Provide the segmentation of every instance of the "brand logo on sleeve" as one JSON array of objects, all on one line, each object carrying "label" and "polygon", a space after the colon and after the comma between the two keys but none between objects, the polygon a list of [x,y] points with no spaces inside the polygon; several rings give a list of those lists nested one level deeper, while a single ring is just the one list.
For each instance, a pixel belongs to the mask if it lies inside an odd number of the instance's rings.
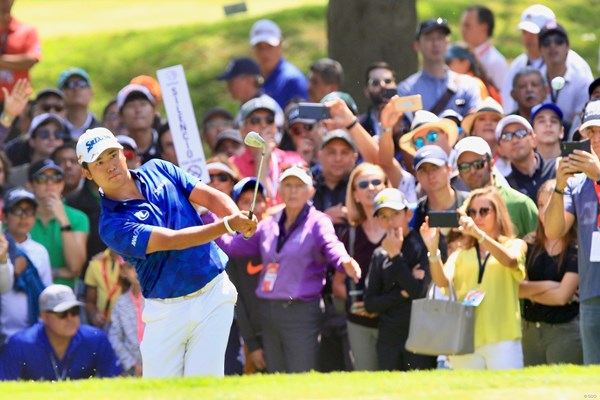
[{"label": "brand logo on sleeve", "polygon": [[142,221],[146,220],[149,216],[149,212],[146,210],[141,210],[135,213],[134,214],[135,217]]}]

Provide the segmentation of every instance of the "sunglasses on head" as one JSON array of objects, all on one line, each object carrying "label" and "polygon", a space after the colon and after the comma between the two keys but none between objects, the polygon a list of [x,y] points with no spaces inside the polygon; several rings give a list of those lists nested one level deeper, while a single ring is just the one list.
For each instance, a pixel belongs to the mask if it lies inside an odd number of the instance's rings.
[{"label": "sunglasses on head", "polygon": [[482,158],[484,159],[475,160],[470,162],[466,162],[460,163],[457,165],[459,173],[466,173],[470,171],[471,167],[472,167],[476,170],[480,170],[484,167],[487,160],[487,158]]},{"label": "sunglasses on head", "polygon": [[55,183],[60,182],[64,179],[63,175],[58,173],[59,174],[52,174],[48,175],[44,174],[40,174],[36,176],[34,176],[33,180],[35,183],[42,184],[46,184],[50,182]]},{"label": "sunglasses on head", "polygon": [[475,218],[478,213],[482,218],[484,218],[493,210],[489,207],[482,207],[478,210],[473,208],[468,209],[466,212],[469,217],[474,218]]},{"label": "sunglasses on head", "polygon": [[516,137],[520,139],[525,138],[529,133],[529,131],[525,129],[520,129],[513,132],[503,132],[501,135],[500,140],[504,142],[508,142],[512,141],[514,137]]},{"label": "sunglasses on head", "polygon": [[226,181],[230,180],[230,176],[226,173],[219,173],[215,174],[209,174],[210,178],[210,181],[213,182],[219,181],[220,182],[228,182]]},{"label": "sunglasses on head", "polygon": [[370,183],[373,187],[376,187],[382,184],[384,182],[380,179],[374,179],[372,180],[364,180],[357,183],[357,187],[361,189],[365,189],[369,187]]},{"label": "sunglasses on head", "polygon": [[269,125],[273,124],[276,118],[272,115],[267,115],[266,117],[254,116],[251,117],[247,120],[253,125],[257,125],[263,122]]},{"label": "sunglasses on head", "polygon": [[304,132],[308,132],[312,130],[314,126],[314,124],[307,124],[303,123],[305,124],[295,124],[294,126],[290,127],[290,133],[295,136],[301,136]]},{"label": "sunglasses on head", "polygon": [[567,43],[567,39],[565,37],[558,35],[550,35],[552,36],[547,36],[540,41],[540,46],[544,47],[548,47],[552,44],[559,46],[563,45]]},{"label": "sunglasses on head", "polygon": [[63,88],[68,89],[82,88],[86,88],[90,87],[89,83],[87,81],[83,80],[72,80],[74,81],[69,81],[64,84]]},{"label": "sunglasses on head", "polygon": [[391,78],[382,79],[376,78],[371,78],[373,79],[369,79],[368,82],[370,86],[378,86],[383,85],[381,84],[387,85],[391,84],[395,82],[395,79]]},{"label": "sunglasses on head", "polygon": [[46,103],[41,105],[41,109],[45,112],[50,112],[53,110],[56,112],[61,112],[64,110],[64,106],[59,104],[50,103]]},{"label": "sunglasses on head", "polygon": [[51,137],[53,137],[56,139],[63,139],[67,136],[65,132],[61,131],[59,131],[53,132],[47,129],[41,129],[35,133],[35,137],[38,138],[43,139],[47,139]]},{"label": "sunglasses on head", "polygon": [[424,138],[422,137],[415,138],[413,141],[414,145],[417,149],[419,149],[424,146],[426,142],[430,143],[434,143],[438,141],[439,137],[439,136],[438,132],[432,131],[426,134]]},{"label": "sunglasses on head", "polygon": [[37,211],[33,208],[26,208],[16,207],[5,211],[10,215],[11,215],[19,217],[25,216],[30,217],[35,216],[36,212]]},{"label": "sunglasses on head", "polygon": [[79,316],[80,310],[79,306],[75,306],[65,311],[59,312],[53,312],[54,315],[56,315],[58,319],[64,319],[68,316],[74,317]]}]

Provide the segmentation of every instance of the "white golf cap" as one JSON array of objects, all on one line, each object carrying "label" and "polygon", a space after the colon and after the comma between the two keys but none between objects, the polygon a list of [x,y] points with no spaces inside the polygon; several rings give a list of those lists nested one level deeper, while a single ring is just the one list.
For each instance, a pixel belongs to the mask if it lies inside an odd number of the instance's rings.
[{"label": "white golf cap", "polygon": [[522,125],[531,132],[534,132],[533,128],[528,120],[521,116],[517,115],[508,115],[500,120],[496,128],[495,134],[496,140],[500,140],[501,135],[505,126],[512,124],[518,124]]},{"label": "white golf cap", "polygon": [[66,285],[54,284],[45,288],[39,296],[39,307],[40,311],[49,312],[62,312],[70,309],[76,306],[84,306],[84,303],[77,301],[76,297],[72,289]]},{"label": "white golf cap", "polygon": [[399,211],[409,207],[408,203],[403,193],[399,190],[395,188],[387,188],[382,190],[375,196],[374,203],[374,210],[373,215],[376,216],[378,211],[384,208],[390,208]]},{"label": "white golf cap", "polygon": [[516,28],[535,34],[539,34],[540,30],[549,22],[556,21],[556,17],[553,11],[549,8],[540,4],[536,4],[526,8],[522,13],[520,22]]},{"label": "white golf cap", "polygon": [[456,160],[458,160],[463,153],[468,152],[472,152],[482,156],[487,155],[492,158],[492,153],[491,149],[489,145],[485,140],[480,137],[476,136],[468,136],[458,141],[455,146],[455,150],[457,153]]},{"label": "white golf cap", "polygon": [[123,147],[118,141],[111,131],[102,127],[89,129],[79,137],[76,148],[76,151],[79,163],[82,164],[83,162],[90,163],[94,162],[105,150],[113,148],[119,149],[123,149]]},{"label": "white golf cap", "polygon": [[278,46],[281,42],[282,36],[281,31],[278,25],[274,22],[267,19],[263,19],[256,22],[252,27],[250,33],[250,45],[253,46],[257,45],[258,43],[265,42],[272,46]]},{"label": "white golf cap", "polygon": [[284,170],[280,177],[279,182],[283,182],[286,178],[291,177],[296,177],[308,186],[312,186],[313,183],[312,178],[307,170],[297,166],[293,166],[285,170]]}]

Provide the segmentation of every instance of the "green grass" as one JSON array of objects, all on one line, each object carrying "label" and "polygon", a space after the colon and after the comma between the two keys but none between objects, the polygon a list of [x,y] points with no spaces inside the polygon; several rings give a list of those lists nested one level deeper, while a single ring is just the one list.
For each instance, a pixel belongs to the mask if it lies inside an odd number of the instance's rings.
[{"label": "green grass", "polygon": [[586,394],[600,396],[600,367],[548,366],[512,371],[435,371],[400,373],[383,372],[377,373],[338,373],[322,374],[316,373],[293,375],[260,375],[237,377],[228,377],[223,379],[197,378],[152,380],[125,379],[80,381],[53,383],[0,383],[0,397],[13,400],[22,399],[71,399],[75,398],[90,399],[167,399],[171,400],[199,398],[208,399],[286,399],[428,399],[434,398],[455,399],[501,399],[505,400],[522,399],[584,399]]},{"label": "green grass", "polygon": [[[34,90],[55,85],[59,72],[72,65],[80,66],[89,71],[94,83],[95,98],[91,108],[99,114],[107,101],[134,76],[141,74],[154,75],[157,69],[178,64],[184,65],[194,106],[199,117],[209,108],[219,104],[235,111],[237,104],[228,97],[224,84],[214,79],[232,57],[243,55],[251,56],[247,35],[253,22],[262,17],[272,18],[280,24],[286,38],[285,56],[305,72],[312,61],[327,54],[325,0],[248,1],[249,14],[224,19],[221,6],[234,0],[175,0],[170,3],[146,0],[108,1],[52,0],[18,0],[14,13],[26,21],[28,16],[46,26],[54,26],[53,34],[43,38],[43,61],[32,70]],[[599,31],[595,22],[600,20],[600,0],[572,0],[566,1],[551,0],[543,2],[555,11],[570,33],[571,45],[596,69]],[[519,34],[515,29],[523,9],[536,1],[495,0],[487,3],[496,13],[497,25],[494,41],[503,53],[512,58],[521,52]],[[459,21],[463,9],[472,2],[464,0],[439,2],[417,1],[419,19],[442,15],[448,18],[453,29],[452,40],[460,39]],[[308,5],[261,14],[259,10],[274,10],[307,3]],[[167,22],[178,26],[164,27]],[[164,8],[168,3],[170,12]]]}]

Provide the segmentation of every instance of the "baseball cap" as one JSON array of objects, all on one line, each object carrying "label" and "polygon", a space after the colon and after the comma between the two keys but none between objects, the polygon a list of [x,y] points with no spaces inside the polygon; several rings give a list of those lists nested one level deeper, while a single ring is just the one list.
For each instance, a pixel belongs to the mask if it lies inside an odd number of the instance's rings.
[{"label": "baseball cap", "polygon": [[40,100],[40,99],[49,95],[54,95],[64,100],[65,98],[64,94],[61,90],[54,88],[45,88],[40,91],[36,94],[35,100],[36,102]]},{"label": "baseball cap", "polygon": [[409,207],[408,203],[403,193],[399,190],[395,188],[387,188],[382,190],[375,196],[374,203],[374,211],[373,215],[375,216],[380,209],[385,208],[390,208],[399,211]]},{"label": "baseball cap", "polygon": [[280,177],[279,182],[283,182],[286,178],[291,177],[296,177],[300,179],[304,183],[308,186],[312,186],[313,181],[311,176],[309,172],[303,168],[298,166],[292,166],[283,171]]},{"label": "baseball cap", "polygon": [[260,75],[260,70],[258,65],[255,61],[250,58],[246,57],[240,57],[232,60],[228,64],[223,72],[217,76],[217,80],[224,80],[228,81],[238,76],[245,75]]},{"label": "baseball cap", "polygon": [[274,22],[265,18],[254,23],[250,31],[250,45],[254,46],[259,43],[265,42],[272,46],[278,46],[281,42],[282,36],[281,31],[278,25]]},{"label": "baseball cap", "polygon": [[596,126],[600,126],[600,100],[596,100],[588,103],[585,108],[583,116],[582,123],[579,130],[582,134],[586,128]]},{"label": "baseball cap", "polygon": [[139,84],[129,84],[118,92],[117,97],[117,105],[120,112],[124,106],[127,102],[131,100],[134,95],[138,97],[145,97],[152,105],[156,105],[155,99],[147,87]]},{"label": "baseball cap", "polygon": [[138,147],[136,141],[132,138],[128,136],[123,135],[120,135],[116,136],[116,138],[119,144],[120,143],[122,146],[126,146],[133,150],[137,153],[138,151]]},{"label": "baseball cap", "polygon": [[[256,186],[257,180],[255,177],[246,177],[241,180],[235,184],[232,190],[232,198],[236,203],[242,193],[248,190],[254,190]],[[265,198],[266,196],[266,192],[262,183],[258,182],[258,190],[262,193]]]},{"label": "baseball cap", "polygon": [[42,125],[50,121],[54,121],[59,125],[60,129],[64,130],[66,125],[65,120],[59,116],[55,114],[51,113],[45,113],[35,116],[32,120],[30,125],[29,134],[28,132],[30,138],[34,132]]},{"label": "baseball cap", "polygon": [[591,97],[594,90],[599,86],[600,86],[600,77],[598,77],[589,85],[588,89],[588,93],[590,97]]},{"label": "baseball cap", "polygon": [[150,92],[154,98],[157,104],[162,103],[162,93],[161,88],[159,83],[156,79],[151,76],[147,75],[140,75],[131,79],[130,84],[138,84],[143,86],[147,88]]},{"label": "baseball cap", "polygon": [[326,132],[322,140],[321,149],[325,148],[327,144],[334,140],[338,139],[342,140],[348,144],[352,149],[355,153],[357,151],[356,146],[353,140],[346,130],[340,129],[336,129],[331,131]]},{"label": "baseball cap", "polygon": [[485,155],[492,157],[492,153],[491,149],[489,145],[485,140],[480,137],[476,136],[468,136],[458,141],[455,146],[456,156],[457,161],[463,153],[468,152],[472,152],[482,156]]},{"label": "baseball cap", "polygon": [[550,22],[556,21],[556,17],[553,11],[549,8],[540,4],[536,4],[526,8],[522,13],[520,21],[517,27],[520,30],[524,30],[537,35],[543,27]]},{"label": "baseball cap", "polygon": [[66,285],[56,284],[52,284],[43,290],[39,297],[39,305],[40,311],[51,312],[62,312],[77,306],[83,306],[84,304],[76,299],[75,295],[72,289]]},{"label": "baseball cap", "polygon": [[442,18],[432,18],[434,19],[429,19],[422,22],[418,25],[416,32],[416,39],[419,39],[421,35],[426,34],[430,32],[435,30],[439,30],[443,31],[446,36],[451,33],[447,20]]},{"label": "baseball cap", "polygon": [[532,108],[531,113],[530,121],[532,121],[533,122],[537,114],[541,111],[545,109],[549,109],[556,113],[562,123],[563,117],[563,113],[562,111],[556,104],[552,103],[543,103],[537,105]]},{"label": "baseball cap", "polygon": [[4,196],[4,200],[3,209],[6,210],[11,208],[17,204],[22,201],[27,201],[37,207],[38,203],[33,193],[29,191],[22,187],[15,187],[7,192]]},{"label": "baseball cap", "polygon": [[29,181],[33,181],[33,178],[39,175],[48,170],[54,170],[58,172],[64,176],[64,170],[57,164],[51,159],[45,159],[36,162],[29,167],[28,171],[28,175]]},{"label": "baseball cap", "polygon": [[436,145],[426,145],[419,149],[415,154],[413,160],[413,167],[416,172],[422,164],[427,163],[433,164],[437,166],[442,166],[448,164],[448,156],[444,150],[440,147]]},{"label": "baseball cap", "polygon": [[345,92],[338,91],[334,91],[327,94],[320,100],[320,103],[323,103],[334,100],[339,98],[343,100],[354,115],[358,115],[358,107],[355,101],[351,95]]},{"label": "baseball cap", "polygon": [[241,120],[243,121],[253,112],[260,109],[264,109],[273,113],[276,114],[278,106],[276,102],[272,98],[265,96],[253,98],[242,105],[240,112]]},{"label": "baseball cap", "polygon": [[497,140],[499,140],[503,130],[505,126],[515,123],[523,125],[527,129],[533,133],[533,128],[527,119],[521,116],[517,115],[508,115],[500,120],[496,127],[495,135]]},{"label": "baseball cap", "polygon": [[230,167],[226,164],[222,162],[211,162],[206,165],[206,169],[209,171],[213,170],[214,171],[221,171],[226,173],[231,176],[231,178],[236,182],[239,178],[239,174],[237,173]]},{"label": "baseball cap", "polygon": [[233,120],[233,116],[232,115],[227,109],[219,107],[215,107],[206,111],[206,112],[203,116],[202,121],[203,119],[203,124],[205,123],[212,118],[217,115],[225,117],[226,119]]},{"label": "baseball cap", "polygon": [[96,127],[98,128],[88,129],[85,133],[81,135],[77,142],[76,151],[79,163],[82,164],[83,162],[90,163],[94,162],[105,150],[113,148],[119,149],[123,149],[123,147],[112,133],[111,131],[103,127]]},{"label": "baseball cap", "polygon": [[91,87],[91,80],[89,75],[86,71],[81,68],[77,67],[70,67],[63,71],[59,76],[57,83],[58,88],[62,89],[68,80],[69,79],[74,76],[78,76],[84,79]]},{"label": "baseball cap", "polygon": [[563,26],[559,24],[554,21],[550,21],[541,29],[538,35],[538,39],[541,44],[544,38],[552,34],[558,34],[562,36],[566,39],[568,44],[568,36],[567,32]]},{"label": "baseball cap", "polygon": [[312,124],[317,123],[315,119],[304,118],[300,118],[299,111],[299,106],[297,105],[291,105],[287,113],[287,116],[288,126],[294,125],[292,124],[297,123],[301,123]]},{"label": "baseball cap", "polygon": [[226,140],[231,140],[237,143],[242,144],[243,144],[243,140],[240,131],[235,129],[226,129],[218,134],[215,140],[215,144],[214,145],[215,149],[218,149],[221,143]]}]

